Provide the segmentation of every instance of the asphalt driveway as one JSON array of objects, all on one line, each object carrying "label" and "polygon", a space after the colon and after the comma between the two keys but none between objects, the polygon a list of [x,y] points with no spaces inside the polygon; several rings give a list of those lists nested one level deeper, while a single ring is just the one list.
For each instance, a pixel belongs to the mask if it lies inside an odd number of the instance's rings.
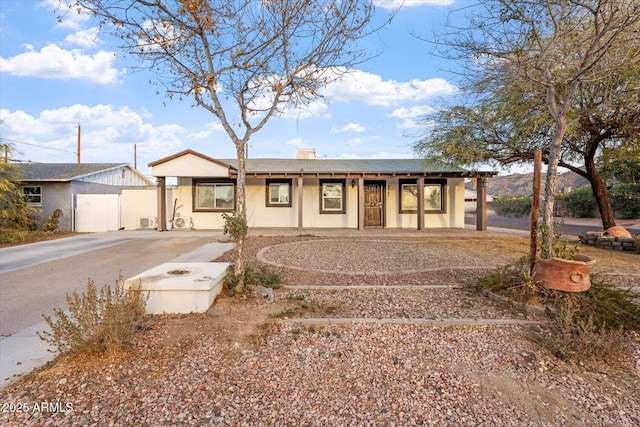
[{"label": "asphalt driveway", "polygon": [[120,231],[84,235],[13,247],[0,249],[0,337],[7,336],[41,321],[43,313],[51,316],[53,308],[66,308],[65,295],[76,290],[83,292],[90,277],[97,285],[114,284],[120,271],[124,278],[131,277],[157,265],[167,262],[216,240],[221,232],[175,231],[160,233],[153,231]]}]

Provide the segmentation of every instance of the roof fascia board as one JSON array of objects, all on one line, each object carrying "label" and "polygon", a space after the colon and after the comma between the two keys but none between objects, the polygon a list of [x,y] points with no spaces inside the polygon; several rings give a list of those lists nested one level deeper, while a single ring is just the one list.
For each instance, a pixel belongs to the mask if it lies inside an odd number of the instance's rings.
[{"label": "roof fascia board", "polygon": [[[448,172],[319,172],[311,171],[289,172],[267,172],[247,171],[245,176],[255,178],[286,178],[303,176],[310,177],[354,178],[356,177],[371,178],[384,177],[433,177],[456,178],[466,178],[489,177],[497,175],[497,172],[468,172],[464,171]],[[231,174],[231,176],[236,176],[237,172]]]},{"label": "roof fascia board", "polygon": [[231,170],[238,170],[229,164],[222,161],[205,155],[196,151],[189,149],[187,149],[180,152],[150,163],[147,165],[150,167],[158,166],[159,165],[189,154],[196,156],[203,159],[217,164],[221,166],[227,167]]}]

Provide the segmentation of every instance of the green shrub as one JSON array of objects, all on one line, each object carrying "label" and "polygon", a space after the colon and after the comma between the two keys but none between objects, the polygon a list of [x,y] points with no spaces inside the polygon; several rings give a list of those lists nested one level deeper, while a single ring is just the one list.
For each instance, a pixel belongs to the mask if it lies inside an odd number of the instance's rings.
[{"label": "green shrub", "polygon": [[260,285],[261,286],[274,289],[278,289],[281,288],[282,284],[281,278],[279,274],[269,267],[265,265],[261,265],[258,270],[253,272],[253,281],[247,282],[250,284]]},{"label": "green shrub", "polygon": [[509,264],[497,268],[489,274],[478,279],[475,286],[479,289],[486,289],[504,296],[521,303],[537,303],[540,299],[544,299],[544,289],[532,281],[531,269],[531,265],[529,256],[525,256]]},{"label": "green shrub", "polygon": [[41,233],[37,231],[19,230],[7,228],[0,228],[0,244],[9,245],[16,244],[29,241],[33,238],[34,234]]},{"label": "green shrub", "polygon": [[558,198],[565,201],[568,210],[572,216],[580,218],[591,217],[593,210],[598,208],[595,197],[591,188],[587,186],[570,192],[564,195],[559,196]]},{"label": "green shrub", "polygon": [[47,222],[43,224],[42,229],[43,232],[51,234],[57,232],[59,228],[59,220],[63,215],[62,209],[56,209],[48,218]]},{"label": "green shrub", "polygon": [[68,314],[62,309],[54,309],[55,320],[50,316],[43,316],[52,332],[37,333],[42,340],[54,346],[60,354],[73,353],[98,354],[107,353],[114,354],[123,350],[139,329],[145,313],[146,300],[140,290],[132,289],[125,289],[121,274],[113,289],[107,285],[98,293],[94,282],[88,279],[87,292],[81,295],[75,290],[72,295],[67,294],[66,299],[68,307]]},{"label": "green shrub", "polygon": [[629,351],[632,339],[627,331],[640,331],[640,295],[631,291],[618,288],[601,280],[593,275],[591,288],[585,292],[577,293],[554,292],[554,305],[558,310],[552,315],[551,334],[540,337],[539,341],[560,358],[564,360],[598,360],[610,363],[618,356]]},{"label": "green shrub", "polygon": [[570,304],[564,304],[553,318],[549,333],[534,336],[535,340],[552,352],[558,358],[565,361],[592,361],[596,360],[610,364],[622,354],[628,353],[631,347],[632,338],[621,328],[617,330],[606,328],[604,323],[599,325],[591,315],[585,319],[580,316]]},{"label": "green shrub", "polygon": [[[280,275],[267,265],[261,265],[257,270],[248,264],[245,269],[244,278],[244,283],[247,285],[253,285],[277,289],[281,288],[282,283]],[[225,278],[225,282],[231,292],[237,285],[239,281],[238,277],[234,273],[234,265],[230,264],[227,268],[227,272]]]},{"label": "green shrub", "polygon": [[611,187],[609,194],[615,211],[623,218],[640,218],[640,184],[616,184]]},{"label": "green shrub", "polygon": [[522,217],[530,215],[532,203],[532,199],[530,196],[512,195],[503,195],[495,198],[492,204],[492,207],[497,214],[501,216],[512,217]]},{"label": "green shrub", "polygon": [[640,331],[640,295],[629,290],[624,290],[600,280],[595,274],[591,276],[592,287],[585,292],[571,293],[550,290],[536,283],[530,273],[528,257],[524,257],[514,263],[498,268],[493,272],[477,281],[477,288],[484,288],[518,302],[542,304],[549,308],[548,313],[551,319],[550,329],[547,334],[535,335],[535,339],[563,360],[608,360],[629,350],[630,336],[628,331]]},{"label": "green shrub", "polygon": [[248,226],[246,220],[240,216],[239,217],[235,211],[229,214],[227,213],[223,213],[222,216],[225,222],[224,224],[223,233],[230,236],[235,239],[237,239],[242,236],[246,236],[248,231]]}]

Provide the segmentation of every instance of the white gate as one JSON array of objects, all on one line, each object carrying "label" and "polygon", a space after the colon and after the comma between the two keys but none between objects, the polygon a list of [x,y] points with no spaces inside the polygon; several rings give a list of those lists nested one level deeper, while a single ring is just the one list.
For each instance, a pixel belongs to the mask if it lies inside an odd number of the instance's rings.
[{"label": "white gate", "polygon": [[119,230],[120,226],[120,195],[116,194],[77,194],[76,199],[75,224],[75,231],[80,232],[98,232]]}]

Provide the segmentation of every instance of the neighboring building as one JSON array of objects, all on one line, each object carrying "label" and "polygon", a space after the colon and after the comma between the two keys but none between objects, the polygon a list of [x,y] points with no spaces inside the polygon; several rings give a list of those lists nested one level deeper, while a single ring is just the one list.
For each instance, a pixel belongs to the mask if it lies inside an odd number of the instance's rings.
[{"label": "neighboring building", "polygon": [[[477,190],[465,188],[465,213],[475,213],[477,208]],[[486,202],[489,207],[493,201],[494,197],[490,195],[486,195]]]},{"label": "neighboring building", "polygon": [[[464,169],[426,166],[421,159],[371,159],[353,160],[316,158],[314,150],[299,150],[297,159],[246,159],[246,198],[249,227],[342,228],[362,229],[371,227],[388,228],[464,228],[464,179],[475,178],[483,182],[496,172],[471,172]],[[237,159],[214,159],[192,150],[186,150],[148,164],[160,185],[158,202],[158,230],[162,231],[174,224],[181,228],[222,229],[224,224],[222,213],[234,211],[236,201]],[[166,177],[177,177],[177,187],[168,194],[166,188]],[[180,219],[167,226],[168,221],[175,217]],[[481,191],[486,191],[486,186],[480,184]],[[478,227],[487,225],[482,219]],[[421,198],[416,195],[421,193],[425,195]]]},{"label": "neighboring building", "polygon": [[125,187],[154,186],[155,184],[130,165],[118,163],[28,163],[20,164],[23,174],[21,185],[29,206],[35,208],[36,223],[41,226],[56,209],[60,209],[63,215],[60,219],[59,231],[104,231],[120,229],[120,199],[121,189]]}]

